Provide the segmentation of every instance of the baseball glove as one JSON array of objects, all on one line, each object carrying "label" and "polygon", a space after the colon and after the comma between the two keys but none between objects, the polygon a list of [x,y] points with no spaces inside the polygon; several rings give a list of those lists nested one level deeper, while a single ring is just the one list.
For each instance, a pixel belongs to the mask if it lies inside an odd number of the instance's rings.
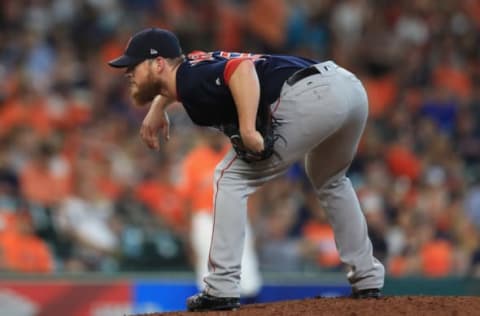
[{"label": "baseball glove", "polygon": [[233,149],[236,151],[238,157],[248,163],[256,162],[268,159],[273,155],[278,155],[274,149],[275,142],[280,138],[286,141],[280,134],[275,133],[276,127],[280,125],[279,121],[272,116],[269,106],[260,106],[256,118],[256,129],[262,136],[264,140],[264,150],[260,152],[253,152],[245,147],[241,138],[238,123],[223,124],[220,128],[223,133],[228,136],[232,144]]}]

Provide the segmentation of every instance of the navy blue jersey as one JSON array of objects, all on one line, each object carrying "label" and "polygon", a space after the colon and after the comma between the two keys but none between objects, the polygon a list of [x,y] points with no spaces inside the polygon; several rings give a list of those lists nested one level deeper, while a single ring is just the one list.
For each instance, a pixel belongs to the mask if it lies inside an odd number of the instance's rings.
[{"label": "navy blue jersey", "polygon": [[299,69],[307,67],[318,62],[313,60],[294,56],[272,55],[261,55],[242,53],[233,53],[217,51],[208,53],[200,52],[189,54],[188,58],[179,66],[176,79],[178,100],[182,103],[188,114],[194,123],[204,126],[217,126],[238,121],[236,107],[228,85],[228,80],[240,61],[246,58],[250,59],[254,62],[260,83],[260,98],[259,107],[270,105],[278,99],[283,84],[289,76]]}]

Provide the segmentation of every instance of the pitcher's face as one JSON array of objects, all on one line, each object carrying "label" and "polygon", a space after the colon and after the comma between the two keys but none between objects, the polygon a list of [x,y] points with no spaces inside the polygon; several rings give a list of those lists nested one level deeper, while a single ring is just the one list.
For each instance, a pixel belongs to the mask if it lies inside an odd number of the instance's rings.
[{"label": "pitcher's face", "polygon": [[159,77],[155,75],[153,67],[153,60],[146,60],[141,63],[137,65],[127,68],[126,73],[127,78],[129,79],[130,95],[134,103],[138,106],[143,106],[151,102],[156,95],[161,94],[163,89],[164,85]]}]

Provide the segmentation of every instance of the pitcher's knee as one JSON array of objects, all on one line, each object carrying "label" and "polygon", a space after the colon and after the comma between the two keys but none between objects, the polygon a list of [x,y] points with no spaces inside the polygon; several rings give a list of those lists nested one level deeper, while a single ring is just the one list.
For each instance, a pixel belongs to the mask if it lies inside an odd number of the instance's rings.
[{"label": "pitcher's knee", "polygon": [[350,183],[349,179],[345,175],[341,175],[343,176],[332,178],[330,179],[319,188],[317,190],[317,194],[320,201],[322,207],[324,208],[328,207],[328,202],[331,198],[335,198],[335,196],[342,195],[343,188],[348,186]]},{"label": "pitcher's knee", "polygon": [[318,190],[319,193],[328,194],[330,193],[328,192],[336,192],[341,187],[349,184],[349,178],[344,175],[342,175],[337,177],[333,177],[326,181]]},{"label": "pitcher's knee", "polygon": [[342,167],[329,168],[325,166],[320,170],[318,165],[312,165],[310,161],[310,155],[308,155],[306,159],[306,173],[311,183],[317,191],[326,187],[331,186],[335,186],[335,183],[342,179],[345,175],[347,170],[350,165],[350,161],[346,163],[336,164]]}]

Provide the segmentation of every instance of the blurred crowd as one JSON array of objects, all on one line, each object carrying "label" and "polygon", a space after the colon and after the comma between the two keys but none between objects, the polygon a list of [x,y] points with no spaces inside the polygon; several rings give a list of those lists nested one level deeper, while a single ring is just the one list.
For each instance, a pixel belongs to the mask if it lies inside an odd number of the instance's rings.
[{"label": "blurred crowd", "polygon": [[[32,272],[125,271],[192,270],[193,258],[189,236],[192,207],[188,201],[196,191],[182,189],[186,154],[216,135],[194,127],[178,103],[169,110],[172,123],[171,138],[158,153],[150,151],[141,142],[138,131],[146,109],[131,106],[123,73],[107,68],[106,62],[122,53],[130,34],[148,26],[164,27],[177,33],[185,53],[195,50],[215,50],[294,54],[324,60],[331,59],[360,76],[369,94],[370,118],[356,158],[349,173],[359,196],[367,221],[376,256],[383,262],[390,276],[422,275],[432,277],[480,275],[480,123],[480,19],[480,2],[475,0],[156,0],[2,0],[0,4],[0,271]],[[309,185],[300,160],[284,176],[265,186],[249,200],[249,209],[261,270],[266,271],[342,271],[331,228]]]}]

